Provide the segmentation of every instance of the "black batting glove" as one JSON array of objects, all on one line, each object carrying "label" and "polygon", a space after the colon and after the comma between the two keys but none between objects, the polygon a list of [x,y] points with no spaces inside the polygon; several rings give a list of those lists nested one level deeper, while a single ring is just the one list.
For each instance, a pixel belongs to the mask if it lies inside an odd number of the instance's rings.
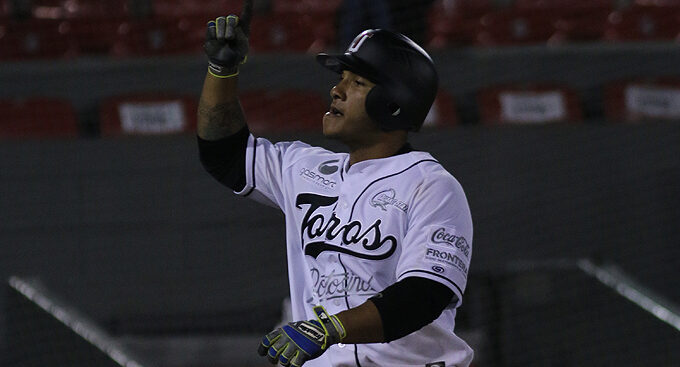
[{"label": "black batting glove", "polygon": [[248,36],[239,21],[239,17],[235,15],[230,15],[226,17],[219,17],[213,21],[208,22],[207,27],[206,40],[204,44],[204,50],[209,59],[209,65],[208,70],[211,75],[220,78],[226,78],[238,75],[239,69],[239,65],[246,62],[249,48]]}]

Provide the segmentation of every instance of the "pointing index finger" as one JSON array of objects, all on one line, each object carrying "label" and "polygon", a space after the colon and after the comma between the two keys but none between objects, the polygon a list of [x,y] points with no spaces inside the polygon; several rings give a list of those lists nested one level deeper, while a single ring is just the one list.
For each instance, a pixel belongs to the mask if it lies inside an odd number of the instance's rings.
[{"label": "pointing index finger", "polygon": [[250,32],[250,23],[252,18],[253,12],[253,0],[244,0],[243,7],[239,22],[242,29],[246,36],[248,36]]}]

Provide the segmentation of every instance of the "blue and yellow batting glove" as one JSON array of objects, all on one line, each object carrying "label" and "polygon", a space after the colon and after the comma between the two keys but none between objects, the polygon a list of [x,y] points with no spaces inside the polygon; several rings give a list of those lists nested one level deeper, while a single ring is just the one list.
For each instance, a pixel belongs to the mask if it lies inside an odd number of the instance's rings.
[{"label": "blue and yellow batting glove", "polygon": [[280,363],[284,366],[293,366],[298,367],[307,361],[318,357],[322,354],[332,345],[338,343],[344,339],[346,333],[343,325],[335,315],[329,315],[322,306],[315,306],[313,309],[316,316],[315,320],[292,322],[271,332],[264,337],[258,349],[258,355],[266,356],[272,364]]}]

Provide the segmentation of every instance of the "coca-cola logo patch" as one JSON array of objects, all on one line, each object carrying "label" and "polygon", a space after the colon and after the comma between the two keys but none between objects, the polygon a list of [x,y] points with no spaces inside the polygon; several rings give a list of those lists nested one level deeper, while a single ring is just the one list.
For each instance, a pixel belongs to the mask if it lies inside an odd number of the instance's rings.
[{"label": "coca-cola logo patch", "polygon": [[459,236],[455,233],[455,229],[451,229],[443,227],[440,227],[433,231],[430,237],[430,242],[434,244],[443,244],[454,247],[460,252],[465,255],[466,259],[470,257],[470,246],[465,237]]}]

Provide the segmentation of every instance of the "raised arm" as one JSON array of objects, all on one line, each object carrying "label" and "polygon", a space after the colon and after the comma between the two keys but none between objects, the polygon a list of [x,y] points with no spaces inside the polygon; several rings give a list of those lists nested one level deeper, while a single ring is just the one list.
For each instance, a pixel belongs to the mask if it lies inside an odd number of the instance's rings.
[{"label": "raised arm", "polygon": [[245,117],[238,99],[238,83],[239,65],[247,60],[250,11],[246,8],[241,18],[234,15],[218,18],[208,23],[204,48],[209,60],[208,72],[205,78],[199,104],[197,133],[200,138],[210,141],[214,141],[233,135],[246,125]]},{"label": "raised arm", "polygon": [[200,98],[198,109],[198,118],[197,133],[199,137],[205,140],[212,141],[218,140],[232,135],[242,129],[246,124],[244,113],[238,99],[238,76],[234,76],[226,79],[216,77],[208,72],[205,78]]},{"label": "raised arm", "polygon": [[234,15],[218,18],[208,23],[204,48],[209,60],[209,66],[199,101],[197,134],[200,159],[205,169],[218,181],[237,192],[245,187],[245,152],[249,134],[244,114],[238,99],[238,83],[239,65],[245,62],[248,48],[249,15],[244,11],[246,21],[241,21]]}]

